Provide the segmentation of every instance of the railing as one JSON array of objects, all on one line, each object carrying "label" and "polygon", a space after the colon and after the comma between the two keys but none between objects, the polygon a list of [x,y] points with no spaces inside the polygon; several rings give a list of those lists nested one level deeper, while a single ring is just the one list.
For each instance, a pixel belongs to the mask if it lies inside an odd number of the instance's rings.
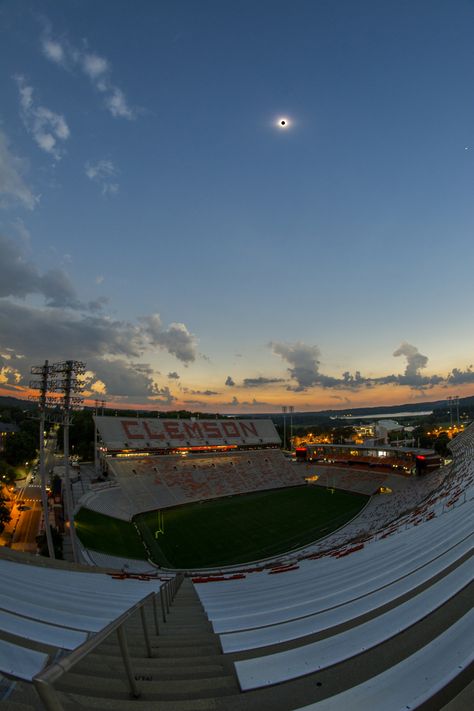
[{"label": "railing", "polygon": [[124,627],[124,623],[139,610],[142,624],[148,658],[153,656],[149,633],[145,617],[145,605],[150,602],[153,610],[155,629],[156,634],[159,634],[157,599],[159,595],[163,621],[164,622],[184,577],[183,575],[178,575],[162,584],[158,593],[151,593],[79,647],[45,669],[34,677],[33,683],[47,711],[64,711],[59,695],[53,684],[104,641],[114,632],[116,633],[132,698],[138,698],[140,694],[133,668]]},{"label": "railing", "polygon": [[[181,585],[184,578],[184,575],[180,573],[175,576],[160,587],[159,593],[162,617],[163,622],[166,622],[166,617],[170,611],[170,607]],[[154,597],[154,613],[155,629],[157,636],[159,633],[157,607],[156,598],[158,594]]]}]

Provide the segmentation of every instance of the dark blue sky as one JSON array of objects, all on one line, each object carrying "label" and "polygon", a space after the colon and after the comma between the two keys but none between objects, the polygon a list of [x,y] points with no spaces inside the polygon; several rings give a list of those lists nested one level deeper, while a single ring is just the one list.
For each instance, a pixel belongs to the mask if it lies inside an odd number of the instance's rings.
[{"label": "dark blue sky", "polygon": [[[253,410],[287,401],[305,408],[336,402],[407,401],[454,387],[469,388],[474,339],[466,323],[466,306],[472,301],[474,124],[474,4],[470,2],[404,1],[190,2],[18,2],[0,2],[0,130],[8,147],[0,165],[3,238],[15,241],[19,258],[43,275],[51,268],[61,270],[77,300],[53,301],[46,287],[1,293],[11,322],[13,305],[45,332],[45,317],[77,321],[79,332],[96,319],[82,356],[110,395],[146,402],[148,397],[187,399],[193,391],[219,393],[201,401],[224,410],[233,397]],[[25,343],[6,328],[0,345],[31,358],[45,358],[51,338]],[[414,380],[388,385],[380,379],[410,369],[408,350],[397,361],[392,355],[404,341],[426,360],[414,372]],[[346,388],[340,378],[344,371],[361,371],[365,384]],[[58,356],[72,347],[67,330],[58,335]],[[248,391],[245,379],[281,380]],[[130,378],[130,388],[106,376],[114,370]],[[152,334],[145,318],[158,312],[162,319]],[[274,126],[278,115],[292,120],[287,131]],[[134,348],[114,344],[119,332]],[[23,193],[12,179],[12,165],[22,181]],[[108,298],[92,312],[84,304]],[[448,380],[453,367],[465,374]],[[223,386],[229,373],[236,386]],[[57,116],[68,126],[60,131]]]}]

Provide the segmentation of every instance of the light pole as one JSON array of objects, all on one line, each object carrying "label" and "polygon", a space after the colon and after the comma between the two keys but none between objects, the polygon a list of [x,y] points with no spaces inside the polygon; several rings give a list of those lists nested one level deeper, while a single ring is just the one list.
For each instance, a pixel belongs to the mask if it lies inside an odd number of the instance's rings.
[{"label": "light pole", "polygon": [[[97,424],[94,417],[94,469],[96,478],[100,477],[99,476],[99,464],[98,441],[98,431]],[[103,417],[105,404],[105,400],[101,400],[95,399],[95,410],[94,414],[96,418],[99,414],[99,404],[101,407],[101,414]]]},{"label": "light pole", "polygon": [[59,394],[63,412],[63,419],[62,417],[64,442],[64,481],[66,517],[69,523],[69,529],[74,562],[79,562],[79,546],[74,523],[74,507],[69,472],[69,428],[71,423],[73,410],[82,404],[83,398],[79,395],[83,390],[83,384],[79,377],[85,374],[85,364],[79,361],[69,360],[53,364],[51,371],[53,378],[50,383],[50,390]]},{"label": "light pole", "polygon": [[43,366],[33,366],[30,372],[34,375],[41,375],[40,381],[30,381],[30,387],[40,391],[37,397],[39,412],[39,453],[40,469],[41,497],[46,538],[49,557],[54,560],[55,554],[51,529],[49,521],[49,515],[48,498],[46,488],[45,455],[44,446],[44,435],[46,416],[46,406],[51,403],[48,399],[48,391],[50,371],[51,369],[47,360],[46,360]]},{"label": "light pole", "polygon": [[292,448],[293,436],[293,420],[294,406],[289,406],[288,408],[290,415],[290,449]]}]

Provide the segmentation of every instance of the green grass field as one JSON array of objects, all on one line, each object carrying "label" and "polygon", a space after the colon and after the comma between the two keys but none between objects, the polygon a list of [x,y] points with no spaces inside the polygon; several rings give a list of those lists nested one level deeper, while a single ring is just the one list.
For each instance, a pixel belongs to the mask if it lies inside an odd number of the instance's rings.
[{"label": "green grass field", "polygon": [[134,517],[144,539],[152,551],[156,562],[165,566],[187,568],[207,567],[246,562],[282,553],[315,540],[338,528],[357,514],[367,501],[367,497],[338,491],[332,493],[320,487],[295,487],[251,494],[192,504],[163,511],[164,533],[155,537],[158,518],[157,513],[147,513]]},{"label": "green grass field", "polygon": [[147,554],[142,542],[133,524],[125,521],[107,516],[81,507],[75,518],[76,530],[81,541],[87,548],[101,552],[138,559],[147,559]]},{"label": "green grass field", "polygon": [[[137,515],[134,520],[156,563],[165,567],[188,568],[208,567],[241,563],[279,554],[304,545],[330,533],[355,516],[366,503],[368,497],[336,490],[332,492],[321,487],[314,486],[274,490],[191,504],[163,511],[164,533],[155,534],[159,526],[158,511]],[[133,524],[108,517],[82,508],[75,519],[79,536],[87,547],[116,555],[146,559],[146,552]]]}]

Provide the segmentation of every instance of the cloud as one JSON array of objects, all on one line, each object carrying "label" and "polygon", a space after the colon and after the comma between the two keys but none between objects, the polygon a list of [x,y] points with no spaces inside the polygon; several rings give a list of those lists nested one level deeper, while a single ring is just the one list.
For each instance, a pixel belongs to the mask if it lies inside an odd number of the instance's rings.
[{"label": "cloud", "polygon": [[437,375],[429,376],[423,376],[420,371],[428,365],[429,358],[419,352],[418,348],[406,342],[402,342],[398,349],[395,350],[393,354],[395,357],[404,356],[406,359],[406,366],[404,374],[396,377],[397,384],[402,385],[406,385],[414,389],[428,389],[443,382],[443,378]]},{"label": "cloud", "polygon": [[42,274],[35,265],[27,260],[24,251],[19,244],[1,234],[0,235],[0,252],[2,256],[0,263],[0,297],[13,297],[24,298],[30,294],[41,294],[45,298],[47,306],[76,308],[80,306],[73,286],[67,274],[59,268],[53,268]]},{"label": "cloud", "polygon": [[94,300],[89,301],[86,306],[86,310],[96,313],[102,311],[109,302],[109,297],[101,296]]},{"label": "cloud", "polygon": [[233,387],[235,386],[235,382],[230,375],[226,378],[225,385],[229,387]]},{"label": "cloud", "polygon": [[123,91],[115,87],[107,97],[105,103],[113,117],[125,118],[131,120],[135,118],[135,114],[128,105]]},{"label": "cloud", "polygon": [[310,346],[300,342],[292,344],[278,342],[270,343],[270,345],[274,353],[278,355],[290,365],[288,371],[292,379],[296,380],[298,386],[288,386],[288,389],[297,392],[303,391],[316,385],[323,385],[323,387],[329,387],[337,381],[329,376],[322,376],[319,371],[320,361],[320,349],[316,346]]},{"label": "cloud", "polygon": [[160,388],[156,387],[154,394],[148,398],[154,402],[162,404],[169,405],[176,401],[176,397],[172,395],[168,386]]},{"label": "cloud", "polygon": [[112,70],[110,62],[104,57],[95,52],[90,51],[87,47],[83,49],[78,49],[65,40],[60,41],[52,37],[49,30],[42,38],[42,51],[44,56],[55,64],[67,70],[77,68],[88,78],[97,92],[104,95],[104,105],[114,118],[123,118],[131,121],[136,118],[137,112],[129,106],[124,92],[111,79]]},{"label": "cloud", "polygon": [[192,395],[209,396],[219,395],[221,393],[209,389],[205,390],[196,390],[185,388],[183,388],[183,391]]},{"label": "cloud", "polygon": [[65,360],[72,357],[84,361],[99,357],[103,358],[110,357],[134,359],[139,358],[146,347],[139,328],[127,322],[113,320],[105,316],[85,314],[63,309],[39,308],[28,305],[14,303],[0,298],[0,350],[10,348],[13,354],[10,362],[18,364],[20,354],[31,362],[48,358],[53,361]]},{"label": "cloud", "polygon": [[153,371],[149,365],[136,362],[146,347],[139,328],[127,322],[115,321],[104,316],[94,316],[62,309],[40,308],[12,303],[5,299],[0,299],[0,352],[10,348],[9,367],[20,374],[22,384],[28,384],[30,366],[48,359],[52,362],[66,360],[72,358],[86,362],[88,368],[94,375],[94,379],[104,382],[107,394],[145,399],[163,394],[154,383]]},{"label": "cloud", "polygon": [[179,374],[175,371],[171,372],[169,372],[167,376],[170,379],[176,379],[176,380],[180,378]]},{"label": "cloud", "polygon": [[0,130],[0,207],[8,207],[11,203],[15,204],[17,203],[32,211],[39,201],[39,197],[34,195],[23,179],[23,175],[25,171],[25,161],[13,155],[10,149],[8,140],[4,132]]},{"label": "cloud", "polygon": [[271,384],[286,382],[284,378],[269,378],[260,376],[256,378],[245,378],[242,383],[242,387],[246,388],[250,388],[259,387]]},{"label": "cloud", "polygon": [[143,364],[129,362],[122,359],[88,357],[87,362],[87,367],[94,374],[95,379],[103,383],[105,387],[105,393],[110,397],[126,395],[129,399],[147,399],[160,394],[159,390],[153,380],[151,367]]},{"label": "cloud", "polygon": [[117,193],[119,189],[119,184],[114,180],[119,172],[111,160],[100,160],[95,162],[87,161],[84,168],[86,176],[92,181],[100,185],[101,189],[102,195],[112,195]]},{"label": "cloud", "polygon": [[473,365],[468,365],[465,370],[454,368],[448,376],[447,381],[449,385],[459,385],[469,383],[474,383],[474,376]]},{"label": "cloud", "polygon": [[292,344],[284,343],[270,343],[275,354],[279,355],[290,365],[288,371],[292,379],[296,381],[296,385],[288,385],[287,390],[295,392],[301,392],[316,386],[329,389],[352,390],[390,384],[409,387],[414,390],[422,390],[429,389],[444,382],[444,377],[437,375],[423,376],[420,371],[427,366],[428,357],[420,353],[416,347],[405,342],[392,354],[396,357],[404,356],[407,362],[404,374],[391,374],[375,378],[365,377],[357,370],[353,375],[348,371],[344,372],[341,377],[335,377],[324,374],[320,370],[320,351],[318,346],[310,346],[301,342]]},{"label": "cloud", "polygon": [[33,86],[27,85],[24,77],[20,75],[15,75],[20,97],[20,114],[25,127],[40,148],[57,160],[61,158],[64,152],[63,144],[70,136],[69,128],[63,115],[54,112],[48,108],[35,103]]},{"label": "cloud", "polygon": [[159,314],[142,317],[140,321],[143,325],[143,329],[150,341],[151,345],[165,349],[179,360],[186,364],[193,362],[196,358],[197,341],[195,336],[189,332],[185,324],[179,323],[171,323],[167,328],[163,328],[162,322]]},{"label": "cloud", "polygon": [[405,356],[407,362],[405,372],[405,376],[408,378],[415,378],[419,377],[421,369],[425,368],[428,362],[429,358],[418,351],[418,348],[406,342],[402,342],[398,349],[397,348],[392,355],[396,357],[401,356]]},{"label": "cloud", "polygon": [[42,47],[45,57],[59,65],[63,65],[65,62],[65,51],[60,43],[51,39],[46,38],[43,40]]},{"label": "cloud", "polygon": [[239,401],[237,397],[234,396],[230,402],[216,403],[216,406],[246,407],[275,407],[275,405],[271,403],[264,402],[258,401],[255,398],[250,401]]},{"label": "cloud", "polygon": [[108,62],[105,58],[93,53],[86,53],[82,55],[82,67],[84,72],[91,80],[96,81],[105,74],[106,74],[111,70]]},{"label": "cloud", "polygon": [[[166,328],[162,327],[157,314],[142,319],[135,323],[114,319],[101,312],[108,299],[104,296],[84,304],[80,301],[67,273],[61,269],[54,268],[42,273],[27,255],[27,240],[14,241],[0,233],[0,352],[0,367],[6,367],[2,375],[2,381],[28,384],[30,365],[48,359],[53,362],[72,358],[86,362],[93,377],[88,384],[92,392],[98,391],[94,383],[100,382],[107,393],[119,397],[149,400],[170,405],[175,399],[168,386],[159,387],[155,379],[156,372],[146,363],[138,362],[144,353],[157,344],[186,363],[193,360],[195,353],[195,338],[183,324],[171,324]],[[24,299],[31,295],[41,295],[44,300],[44,307],[16,303],[16,299]],[[170,373],[175,379],[179,379],[178,373]],[[8,364],[3,362],[8,354]]]}]

